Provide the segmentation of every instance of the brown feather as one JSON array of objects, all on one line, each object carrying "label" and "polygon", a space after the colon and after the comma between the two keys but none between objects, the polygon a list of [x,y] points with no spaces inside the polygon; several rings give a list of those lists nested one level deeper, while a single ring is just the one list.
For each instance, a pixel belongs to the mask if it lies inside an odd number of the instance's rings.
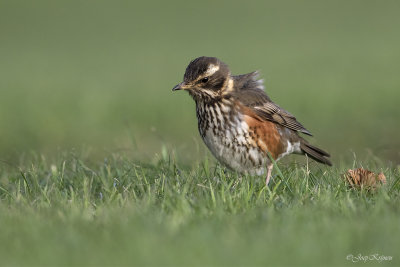
[{"label": "brown feather", "polygon": [[268,121],[261,120],[251,109],[243,106],[241,106],[241,110],[244,114],[244,120],[249,127],[251,137],[256,146],[260,149],[265,153],[270,152],[273,158],[276,159],[286,150],[286,148],[281,140],[282,138],[275,123]]},{"label": "brown feather", "polygon": [[250,108],[260,117],[265,120],[271,121],[295,131],[297,131],[311,136],[311,134],[303,125],[298,122],[294,116],[287,111],[281,108],[270,99],[266,94],[263,89],[261,80],[257,80],[257,71],[252,73],[237,76],[233,76],[234,84],[234,90],[230,92],[228,96],[240,101],[243,105]]}]

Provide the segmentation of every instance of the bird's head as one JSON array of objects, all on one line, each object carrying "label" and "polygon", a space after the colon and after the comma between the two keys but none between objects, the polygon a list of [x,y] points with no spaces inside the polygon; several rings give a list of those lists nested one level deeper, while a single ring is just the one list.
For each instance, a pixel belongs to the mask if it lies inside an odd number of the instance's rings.
[{"label": "bird's head", "polygon": [[195,59],[189,63],[187,67],[185,72],[183,81],[177,85],[172,89],[173,91],[180,90],[187,90],[195,99],[204,98],[213,98],[219,96],[223,90],[229,86],[230,79],[230,72],[228,66],[224,63],[218,59],[214,57],[204,57],[204,56]]}]

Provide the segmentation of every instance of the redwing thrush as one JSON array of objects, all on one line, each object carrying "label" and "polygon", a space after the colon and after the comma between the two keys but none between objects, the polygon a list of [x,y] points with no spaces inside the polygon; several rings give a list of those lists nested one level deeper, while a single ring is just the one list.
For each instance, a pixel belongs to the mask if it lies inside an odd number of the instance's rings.
[{"label": "redwing thrush", "polygon": [[215,57],[200,57],[190,62],[185,71],[183,82],[175,86],[172,90],[187,90],[195,101],[199,132],[203,140],[214,156],[222,163],[230,168],[239,172],[260,175],[267,169],[266,186],[269,182],[273,166],[268,153],[277,161],[286,155],[293,153],[304,154],[317,161],[331,166],[328,153],[310,144],[298,134],[312,135],[291,114],[274,103],[264,92],[263,81],[257,79],[258,71],[241,75],[232,75],[227,65]]}]

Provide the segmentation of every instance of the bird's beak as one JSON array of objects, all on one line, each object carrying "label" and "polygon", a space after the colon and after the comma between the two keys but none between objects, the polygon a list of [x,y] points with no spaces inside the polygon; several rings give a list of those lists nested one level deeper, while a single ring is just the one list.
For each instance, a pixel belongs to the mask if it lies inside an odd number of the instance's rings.
[{"label": "bird's beak", "polygon": [[187,85],[183,82],[178,84],[172,88],[172,91],[183,90],[187,88]]}]

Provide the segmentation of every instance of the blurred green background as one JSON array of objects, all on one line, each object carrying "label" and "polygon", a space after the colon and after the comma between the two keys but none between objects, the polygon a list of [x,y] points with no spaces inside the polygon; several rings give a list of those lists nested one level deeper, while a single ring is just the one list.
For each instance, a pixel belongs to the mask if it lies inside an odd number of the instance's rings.
[{"label": "blurred green background", "polygon": [[180,92],[171,93],[171,88],[181,80],[186,66],[191,59],[204,55],[218,57],[230,66],[234,75],[259,70],[266,83],[266,90],[272,99],[296,116],[314,135],[314,142],[332,153],[335,161],[352,156],[353,150],[358,156],[373,155],[399,164],[400,96],[400,3],[396,1],[153,1],[21,1],[1,0],[0,5],[0,159],[17,158],[22,152],[37,151],[50,154],[73,147],[92,147],[94,155],[101,155],[105,151],[129,151],[146,161],[165,144],[174,149],[183,161],[200,158],[205,150],[197,132],[194,103],[186,93]]}]

